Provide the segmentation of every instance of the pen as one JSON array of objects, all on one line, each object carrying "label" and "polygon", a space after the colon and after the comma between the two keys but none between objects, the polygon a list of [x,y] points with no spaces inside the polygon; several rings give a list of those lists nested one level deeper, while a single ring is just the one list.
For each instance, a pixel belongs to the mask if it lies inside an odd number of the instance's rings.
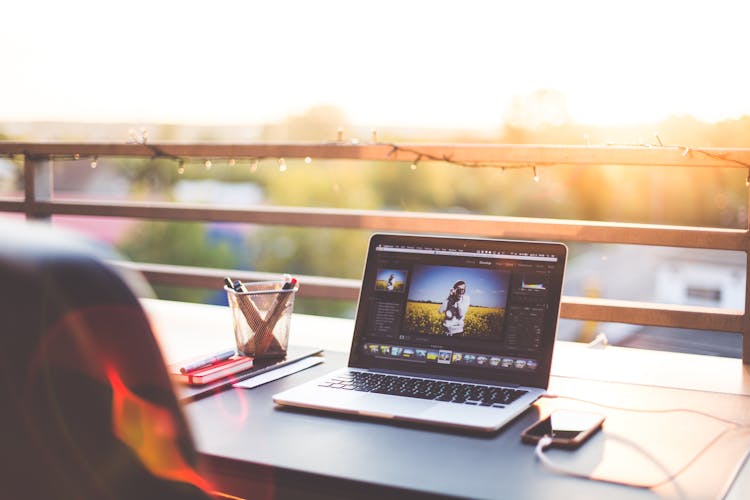
[{"label": "pen", "polygon": [[227,287],[237,292],[247,292],[247,290],[243,284],[240,280],[233,280],[229,277],[224,277],[224,282]]},{"label": "pen", "polygon": [[297,284],[297,279],[292,277],[287,281],[285,282],[282,288],[284,290],[288,290],[293,289],[296,284]]},{"label": "pen", "polygon": [[186,365],[179,368],[180,373],[188,373],[220,361],[226,360],[235,355],[235,350],[234,349],[226,351],[211,356],[194,361]]},{"label": "pen", "polygon": [[[289,299],[290,293],[278,293],[265,320],[264,334],[261,339],[261,343],[258,347],[258,351],[262,353],[266,352],[272,342],[276,340],[272,333],[276,324],[283,314]],[[285,274],[285,281],[281,289],[283,291],[293,291],[298,283],[297,279]]]}]

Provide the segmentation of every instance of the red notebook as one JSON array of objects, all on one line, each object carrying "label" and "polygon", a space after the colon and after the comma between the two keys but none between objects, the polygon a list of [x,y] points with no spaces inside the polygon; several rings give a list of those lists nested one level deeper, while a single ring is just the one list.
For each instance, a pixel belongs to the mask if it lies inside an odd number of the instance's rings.
[{"label": "red notebook", "polygon": [[244,356],[234,356],[229,359],[212,364],[200,369],[183,374],[173,370],[171,374],[174,379],[190,385],[202,385],[248,370],[253,367],[253,358]]}]

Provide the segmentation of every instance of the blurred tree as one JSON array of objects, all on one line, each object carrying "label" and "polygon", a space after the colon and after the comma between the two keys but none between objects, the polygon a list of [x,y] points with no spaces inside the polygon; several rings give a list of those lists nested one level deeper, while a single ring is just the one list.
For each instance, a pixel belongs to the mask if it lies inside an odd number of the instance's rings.
[{"label": "blurred tree", "polygon": [[[321,228],[268,227],[258,231],[249,244],[253,245],[252,251],[258,254],[255,265],[258,269],[270,272],[349,278],[360,279],[365,257],[370,231]],[[346,301],[312,301],[308,304],[295,304],[295,311],[316,314],[342,316],[352,316],[352,304]],[[304,282],[300,282],[300,287],[304,287]],[[303,309],[296,306],[309,306]]]},{"label": "blurred tree", "polygon": [[301,115],[291,116],[279,123],[265,125],[261,133],[261,140],[266,141],[334,141],[337,137],[337,129],[342,128],[350,128],[348,120],[340,109],[334,106],[318,106],[311,108]]},{"label": "blurred tree", "polygon": [[[205,224],[189,222],[141,222],[133,227],[123,239],[118,248],[126,256],[134,261],[190,266],[223,268],[237,268],[237,261],[228,243],[221,241],[214,242],[207,239]],[[195,289],[183,289],[154,287],[159,298],[196,302],[203,302],[210,292]],[[219,283],[216,288],[221,288]]]},{"label": "blurred tree", "polygon": [[[413,169],[406,163],[314,159],[309,164],[300,159],[287,159],[287,170],[281,172],[276,159],[262,159],[257,169],[250,168],[250,160],[239,160],[232,166],[220,159],[209,170],[197,159],[185,165],[184,176],[178,176],[174,160],[122,160],[123,173],[142,191],[170,198],[172,185],[181,179],[210,179],[228,182],[252,182],[260,186],[269,205],[286,206],[427,211],[646,223],[742,227],[747,195],[743,169],[681,169],[620,166],[590,167],[552,166],[539,168],[540,182],[533,182],[531,169],[468,168],[439,162],[422,161]],[[170,222],[173,226],[144,225],[141,233],[131,235],[126,244],[126,253],[136,260],[216,267],[240,267],[272,272],[359,278],[369,232],[322,228],[263,227],[253,231],[241,263],[236,261],[228,246],[206,242],[203,227]],[[750,142],[750,116],[710,125],[688,117],[671,117],[660,122],[624,127],[593,127],[570,122],[564,96],[554,91],[542,91],[515,99],[505,114],[505,124],[493,142],[518,144],[637,145],[657,144],[656,131],[665,144],[695,147],[747,147]],[[335,140],[338,128],[353,129],[342,111],[331,106],[320,106],[263,128],[259,140],[329,142]],[[299,306],[309,312],[324,314],[350,314],[352,304],[300,301]],[[441,142],[484,142],[462,130],[455,138],[441,135]],[[409,143],[434,142],[433,136],[408,137]],[[387,141],[398,143],[405,140],[392,132]]]},{"label": "blurred tree", "polygon": [[162,197],[167,197],[178,176],[176,161],[162,158],[154,159],[128,158],[119,158],[111,160],[120,175],[129,181],[133,194],[137,197],[149,197],[156,192]]}]

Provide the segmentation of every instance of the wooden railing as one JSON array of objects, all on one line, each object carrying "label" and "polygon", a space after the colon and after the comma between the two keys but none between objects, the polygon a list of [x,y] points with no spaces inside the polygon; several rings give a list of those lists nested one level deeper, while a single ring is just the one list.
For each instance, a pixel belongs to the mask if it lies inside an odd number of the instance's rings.
[{"label": "wooden railing", "polygon": [[[172,220],[240,222],[250,224],[300,226],[468,235],[597,243],[616,243],[740,251],[750,251],[750,232],[746,229],[731,229],[491,216],[361,210],[257,206],[241,208],[170,203],[55,200],[53,196],[53,158],[91,158],[115,156],[184,159],[298,158],[341,159],[401,162],[427,160],[444,161],[471,167],[492,166],[535,167],[569,165],[598,167],[603,165],[735,168],[749,169],[750,149],[736,149],[630,146],[421,145],[318,143],[221,145],[209,144],[0,143],[0,155],[23,155],[25,194],[22,200],[0,199],[0,210],[23,213],[29,218],[45,218],[56,215],[105,216]],[[750,279],[746,279],[745,311],[564,296],[560,316],[571,319],[732,332],[743,336],[743,362],[750,365]],[[212,288],[227,270],[135,263],[119,263],[140,270],[151,283]],[[355,299],[358,292],[358,280],[307,276],[303,290],[305,296],[340,299]],[[239,278],[245,280],[266,279],[270,274],[231,271]]]}]

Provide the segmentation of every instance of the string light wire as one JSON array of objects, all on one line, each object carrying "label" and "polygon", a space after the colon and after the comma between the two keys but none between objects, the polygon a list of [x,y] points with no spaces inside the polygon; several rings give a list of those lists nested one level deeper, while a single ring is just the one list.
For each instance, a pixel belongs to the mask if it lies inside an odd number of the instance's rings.
[{"label": "string light wire", "polygon": [[419,161],[421,161],[422,157],[422,155],[419,155],[411,164],[410,166],[411,170],[416,170],[418,166]]},{"label": "string light wire", "polygon": [[[496,168],[501,170],[530,168],[534,170],[538,165],[526,163],[486,162],[466,162],[456,161],[447,155],[439,156],[408,147],[404,147],[394,144],[389,144],[391,149],[386,156],[389,160],[399,153],[407,153],[414,156],[415,160],[411,162],[411,166],[425,160],[444,163],[469,168]],[[733,164],[750,170],[750,163],[701,149],[681,145],[676,146],[662,146],[666,148],[673,148],[682,151],[682,156],[685,157],[691,154],[700,154],[709,158]],[[151,159],[163,158],[172,160],[177,162],[185,160],[181,157],[166,153],[158,147],[151,144],[137,143],[148,148],[152,152]],[[58,154],[49,155],[50,160],[54,159],[62,161],[69,160],[80,160],[82,156],[78,153],[70,155]],[[621,144],[621,146],[653,147],[652,145],[642,144]],[[235,158],[230,158],[228,162],[229,166],[233,166],[237,163]],[[213,165],[214,158],[207,158],[204,164]],[[312,157],[306,156],[304,160],[306,164],[312,163]],[[98,155],[89,155],[93,159],[98,158]],[[253,161],[261,159],[252,156]]]},{"label": "string light wire", "polygon": [[[388,160],[400,154],[407,154],[415,158],[410,164],[411,170],[416,170],[419,162],[425,160],[445,163],[468,168],[494,168],[502,170],[528,168],[532,169],[534,182],[539,182],[539,176],[538,165],[525,163],[491,162],[464,162],[453,160],[450,155],[434,155],[412,147],[401,146],[393,143],[378,143],[377,129],[371,129],[372,143],[388,145],[391,149],[386,156]],[[727,154],[722,154],[682,145],[665,145],[658,133],[655,133],[658,145],[644,143],[630,144],[623,144],[607,143],[607,145],[652,148],[657,147],[666,149],[671,148],[681,150],[683,158],[694,154],[699,154],[709,158],[747,168],[746,186],[750,187],[750,163],[727,157]],[[185,159],[165,152],[159,147],[148,143],[148,131],[142,126],[140,138],[134,129],[129,130],[130,139],[129,143],[143,146],[149,149],[152,154],[152,159],[165,158],[178,162],[178,173],[183,173]],[[50,161],[72,159],[78,161],[81,157],[79,153],[71,155],[49,155]],[[259,157],[252,157],[250,172],[255,172],[258,167]],[[336,144],[343,144],[343,128],[338,128]],[[284,158],[278,158],[279,169],[282,173],[287,170]],[[213,165],[213,158],[206,158],[203,164],[208,171]],[[98,164],[98,155],[92,155],[91,167],[95,169]],[[312,157],[306,156],[303,161],[308,165],[312,163]],[[236,160],[233,156],[228,161],[229,166],[236,165]],[[586,144],[590,145],[586,134]]]}]

